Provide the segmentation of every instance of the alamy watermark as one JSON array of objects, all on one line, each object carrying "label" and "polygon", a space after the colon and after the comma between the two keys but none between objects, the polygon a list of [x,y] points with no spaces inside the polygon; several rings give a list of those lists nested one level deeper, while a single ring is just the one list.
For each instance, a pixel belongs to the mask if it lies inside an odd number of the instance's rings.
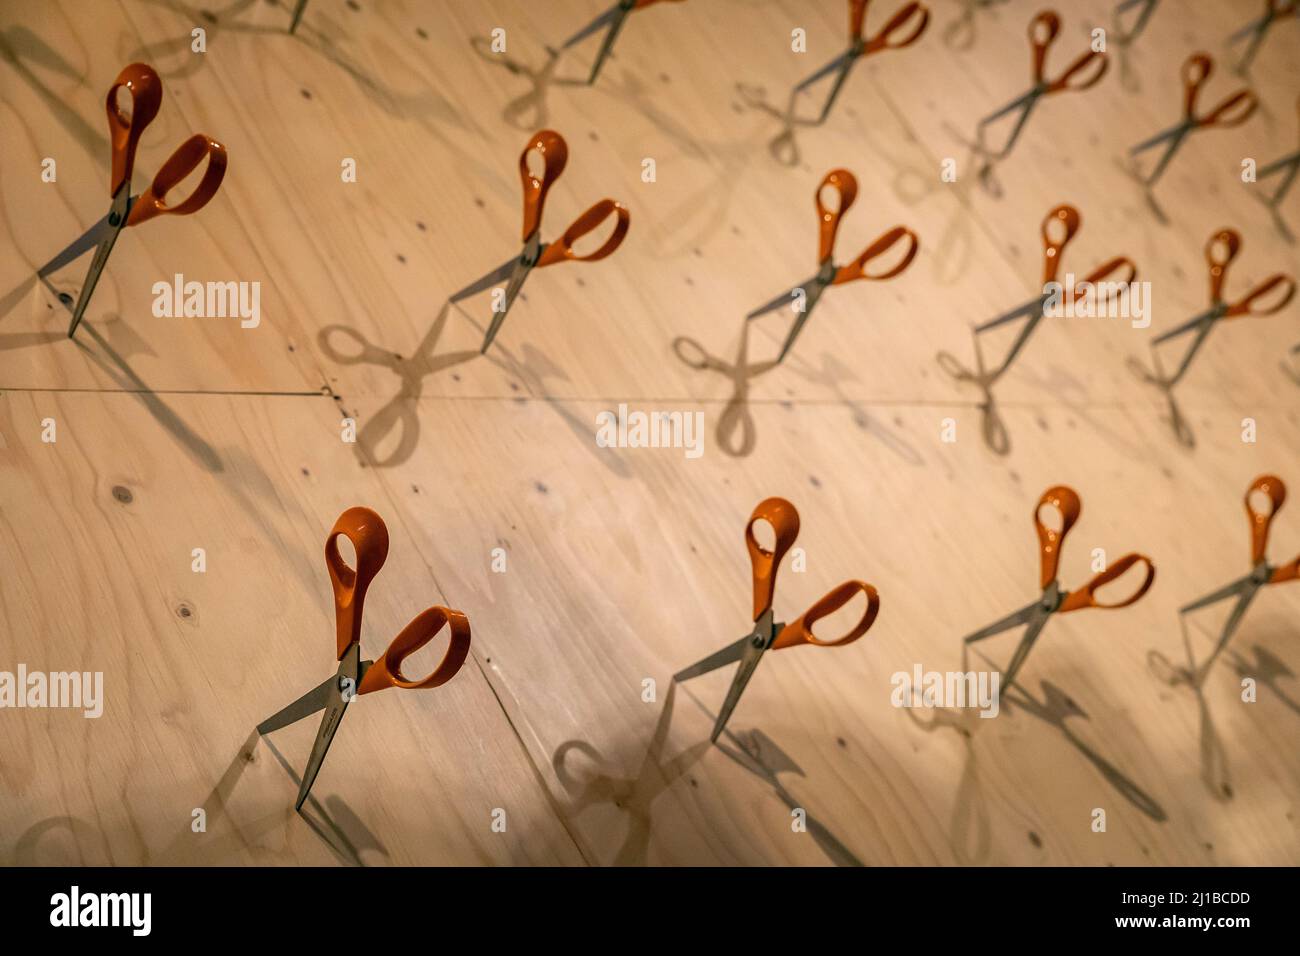
[{"label": "alamy watermark", "polygon": [[891,704],[898,708],[980,708],[980,718],[995,718],[999,711],[1000,685],[1000,673],[984,671],[955,672],[923,671],[921,664],[916,663],[911,674],[904,671],[895,672],[891,678],[892,691]]},{"label": "alamy watermark", "polygon": [[617,413],[605,409],[596,415],[596,445],[603,448],[673,448],[684,449],[686,459],[698,459],[703,453],[703,412],[629,411],[628,404],[619,404]]},{"label": "alamy watermark", "polygon": [[155,282],[151,288],[154,299],[151,313],[158,318],[196,317],[201,318],[239,318],[241,327],[247,329],[256,328],[260,323],[260,282],[213,281],[203,282],[185,280],[183,274],[175,274],[171,283],[164,281]]},{"label": "alamy watermark", "polygon": [[103,672],[54,672],[28,671],[26,664],[19,664],[16,672],[0,671],[0,709],[37,708],[63,708],[82,709],[84,718],[95,719],[103,714]]},{"label": "alamy watermark", "polygon": [[1151,285],[1150,281],[1112,282],[1098,282],[1080,281],[1076,283],[1073,273],[1067,273],[1064,283],[1053,281],[1043,285],[1044,300],[1043,315],[1049,318],[1129,318],[1133,328],[1145,329],[1151,325]]}]

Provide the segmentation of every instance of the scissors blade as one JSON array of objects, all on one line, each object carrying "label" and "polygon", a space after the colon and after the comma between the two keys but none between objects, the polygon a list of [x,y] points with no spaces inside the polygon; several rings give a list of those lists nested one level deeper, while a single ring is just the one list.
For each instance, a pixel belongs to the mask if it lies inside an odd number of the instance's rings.
[{"label": "scissors blade", "polygon": [[[307,766],[305,770],[295,803],[295,810],[300,810],[308,796],[352,697],[356,692],[361,668],[359,644],[352,644],[345,653],[334,678],[328,696],[328,701]],[[340,685],[350,678],[350,693],[345,697]]]},{"label": "scissors blade", "polygon": [[1247,576],[1224,587],[1181,608],[1179,614],[1185,614],[1212,605],[1247,590],[1252,582],[1252,578]]},{"label": "scissors blade", "polygon": [[1040,605],[1038,616],[1029,625],[1011,661],[1003,673],[1001,684],[1000,693],[1005,693],[1006,689],[1011,685],[1050,616],[1050,612],[1043,610]]},{"label": "scissors blade", "polygon": [[1210,666],[1227,644],[1235,632],[1245,612],[1261,585],[1253,581],[1242,592],[1237,602],[1224,625],[1220,638],[1214,650],[1204,666],[1204,670],[1208,670]]},{"label": "scissors blade", "polygon": [[1207,322],[1215,314],[1213,309],[1197,316],[1154,338],[1152,344],[1158,344],[1183,334]]},{"label": "scissors blade", "polygon": [[[506,291],[503,308],[499,312],[494,311],[479,354],[485,354],[501,327],[508,313],[533,267],[527,260],[521,258],[517,264]],[[539,247],[538,256],[544,247]],[[531,261],[536,263],[536,257]]]},{"label": "scissors blade", "polygon": [[793,90],[797,93],[814,84],[825,77],[838,68],[845,70],[852,61],[852,49],[839,55],[819,69],[814,73],[797,84]]},{"label": "scissors blade", "polygon": [[1228,43],[1234,43],[1251,34],[1262,32],[1266,25],[1270,21],[1270,16],[1266,14],[1251,21],[1237,31],[1230,35]]},{"label": "scissors blade", "polygon": [[611,24],[591,69],[588,80],[588,85],[593,85],[612,49],[615,41],[622,27],[630,8],[620,6],[611,11],[615,18]]},{"label": "scissors blade", "polygon": [[610,24],[620,12],[621,7],[616,5],[597,17],[562,44],[561,49],[566,50],[579,43],[601,28]]},{"label": "scissors blade", "polygon": [[753,639],[753,634],[751,633],[674,675],[672,680],[679,682],[688,680],[739,660],[743,657],[744,649]]},{"label": "scissors blade", "polygon": [[1130,149],[1130,155],[1135,155],[1151,148],[1165,141],[1179,139],[1191,128],[1187,123],[1183,122],[1160,133],[1138,144]]},{"label": "scissors blade", "polygon": [[1025,108],[1028,114],[1028,106],[1036,100],[1039,94],[1036,87],[979,121],[981,126],[989,125],[1018,108]]},{"label": "scissors blade", "polygon": [[68,333],[69,338],[73,337],[118,237],[126,224],[132,201],[130,194],[130,182],[123,182],[115,195],[108,216],[107,232],[101,239],[82,286],[71,320]]},{"label": "scissors blade", "polygon": [[292,724],[322,709],[329,703],[330,692],[337,682],[337,676],[332,676],[315,688],[264,721],[257,726],[257,732],[261,735],[265,735]]},{"label": "scissors blade", "polygon": [[1030,301],[1012,311],[1003,314],[976,327],[975,332],[980,333],[1019,318],[1032,314],[1036,311],[1041,311],[1046,302],[1046,295]]},{"label": "scissors blade", "polygon": [[506,280],[511,274],[516,265],[519,261],[519,257],[512,257],[499,267],[451,296],[450,301],[454,303],[479,293]]},{"label": "scissors blade", "polygon": [[1029,621],[1040,607],[1040,602],[1035,602],[990,625],[963,638],[963,642],[967,644],[977,642]]},{"label": "scissors blade", "polygon": [[783,305],[792,303],[797,292],[802,289],[807,296],[809,288],[817,281],[817,275],[804,282],[788,289],[763,305],[747,314],[745,319],[750,320],[771,312]]},{"label": "scissors blade", "polygon": [[38,276],[44,277],[58,271],[81,256],[90,249],[103,242],[109,229],[110,213],[106,215],[77,239],[38,270]]},{"label": "scissors blade", "polygon": [[[741,696],[767,647],[755,647],[752,640],[747,639],[743,649],[741,662],[713,728],[710,738],[710,742],[715,742],[725,727]],[[778,631],[782,625],[778,625],[774,627]]]}]

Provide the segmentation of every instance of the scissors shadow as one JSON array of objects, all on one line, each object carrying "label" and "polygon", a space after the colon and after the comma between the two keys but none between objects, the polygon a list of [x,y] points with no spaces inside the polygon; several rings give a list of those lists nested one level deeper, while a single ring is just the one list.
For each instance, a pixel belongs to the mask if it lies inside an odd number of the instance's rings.
[{"label": "scissors shadow", "polygon": [[916,709],[908,707],[904,711],[917,727],[928,734],[943,729],[951,730],[961,736],[966,755],[954,800],[950,826],[950,847],[961,865],[983,865],[990,862],[992,853],[992,834],[989,811],[989,801],[981,781],[979,763],[974,744],[975,733],[986,722],[966,710],[936,708],[932,719],[924,721]]},{"label": "scissors shadow", "polygon": [[[587,741],[571,740],[561,743],[552,756],[552,766],[561,784],[570,796],[570,811],[576,813],[594,805],[613,805],[629,816],[629,826],[621,844],[615,852],[612,863],[618,866],[642,866],[647,863],[650,840],[654,823],[652,807],[655,800],[702,758],[709,746],[707,742],[696,744],[668,762],[662,758],[671,722],[677,686],[674,682],[669,688],[650,743],[634,777],[620,777],[599,769],[606,764],[599,751]],[[593,776],[578,777],[567,764],[571,753],[586,757],[599,771]]]},{"label": "scissors shadow", "polygon": [[68,95],[54,92],[28,67],[24,61],[49,69],[68,78],[77,80],[79,85],[85,86],[85,78],[56,51],[25,27],[15,26],[0,32],[0,58],[9,63],[28,86],[39,96],[49,112],[91,156],[101,156],[109,150],[108,138],[80,116],[70,104]]},{"label": "scissors shadow", "polygon": [[[0,859],[5,865],[23,867],[62,865],[88,865],[85,855],[86,849],[97,843],[101,855],[89,865],[104,865],[112,860],[108,844],[103,833],[87,822],[70,815],[46,817],[29,827],[16,839],[10,859]],[[75,861],[58,860],[42,857],[40,851],[41,842],[48,834],[66,830],[76,847],[77,857]]]},{"label": "scissors shadow", "polygon": [[1006,4],[1009,0],[960,0],[962,7],[961,16],[949,22],[942,32],[943,43],[952,49],[962,51],[973,49],[976,38],[977,15],[982,11],[990,11],[990,20],[997,20],[996,7]]},{"label": "scissors shadow", "polygon": [[971,331],[977,359],[977,369],[973,371],[964,366],[952,353],[942,349],[935,357],[941,369],[957,382],[973,384],[980,389],[983,398],[975,404],[981,414],[981,433],[986,446],[998,456],[1007,456],[1012,448],[1009,431],[997,405],[993,392],[993,385],[1001,373],[987,373],[984,367],[981,344],[977,334]]},{"label": "scissors shadow", "polygon": [[548,125],[549,111],[546,97],[551,86],[584,86],[581,81],[558,78],[554,76],[561,52],[549,46],[545,47],[547,58],[540,67],[534,67],[503,53],[492,52],[492,41],[489,37],[475,36],[470,39],[471,47],[478,56],[489,64],[506,69],[511,75],[525,79],[531,88],[506,104],[502,111],[502,119],[514,129],[531,132]]},{"label": "scissors shadow", "polygon": [[1178,443],[1189,450],[1196,447],[1196,436],[1190,422],[1183,413],[1174,393],[1174,383],[1167,378],[1162,370],[1158,353],[1153,350],[1152,355],[1155,372],[1149,371],[1136,356],[1129,356],[1125,366],[1140,380],[1155,387],[1166,400],[1168,413],[1165,419],[1169,424]]},{"label": "scissors shadow", "polygon": [[752,379],[774,368],[777,363],[772,360],[751,365],[747,362],[749,323],[745,322],[742,326],[737,355],[734,364],[708,354],[702,345],[692,337],[679,336],[673,340],[672,347],[677,358],[693,370],[711,372],[723,375],[731,381],[733,390],[719,417],[716,432],[717,445],[726,454],[733,457],[747,457],[753,450],[757,442],[756,428],[749,405],[749,384]]},{"label": "scissors shadow", "polygon": [[735,89],[746,107],[764,114],[780,123],[780,129],[768,144],[769,155],[780,165],[792,169],[800,165],[802,157],[798,142],[798,130],[821,125],[819,121],[802,119],[794,114],[798,95],[793,89],[783,110],[768,100],[766,88],[760,85],[737,83]]}]

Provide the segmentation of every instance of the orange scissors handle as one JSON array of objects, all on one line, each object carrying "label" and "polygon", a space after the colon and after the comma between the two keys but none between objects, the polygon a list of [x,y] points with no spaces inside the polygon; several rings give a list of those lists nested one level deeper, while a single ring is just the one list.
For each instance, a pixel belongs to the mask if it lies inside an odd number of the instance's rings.
[{"label": "orange scissors handle", "polygon": [[[815,193],[815,203],[819,219],[819,263],[825,263],[833,257],[835,241],[839,225],[843,216],[856,200],[858,189],[856,177],[847,169],[835,169],[826,174]],[[829,188],[835,190],[838,195],[838,202],[836,208],[830,209],[823,200],[823,192]]]},{"label": "orange scissors handle", "polygon": [[[1083,608],[1092,607],[1107,609],[1116,609],[1126,607],[1135,603],[1148,591],[1154,579],[1155,571],[1154,565],[1148,557],[1135,553],[1130,553],[1121,558],[1082,587],[1069,593],[1058,609],[1059,614]],[[1131,595],[1121,601],[1106,603],[1098,601],[1094,595],[1097,590],[1121,576],[1135,565],[1140,563],[1145,565],[1146,572],[1143,581]]]},{"label": "orange scissors handle", "polygon": [[849,30],[850,42],[856,42],[862,39],[865,26],[865,19],[869,0],[849,0]]},{"label": "orange scissors handle", "polygon": [[1046,84],[1044,76],[1047,52],[1058,36],[1061,24],[1059,16],[1054,10],[1042,10],[1030,20],[1028,35],[1033,53],[1033,72],[1035,83]]},{"label": "orange scissors handle", "polygon": [[[122,184],[131,178],[138,141],[144,130],[158,114],[162,97],[162,83],[156,72],[147,64],[133,62],[121,71],[108,92],[106,99],[106,111],[109,125],[112,156],[110,195],[115,195]],[[119,107],[117,99],[118,90],[123,88],[130,93],[132,100],[131,116],[127,117]]]},{"label": "orange scissors handle", "polygon": [[[386,560],[389,544],[388,532],[383,521],[377,513],[365,507],[353,507],[342,513],[336,521],[326,541],[325,557],[335,599],[337,659],[341,660],[351,646],[359,642],[366,591]],[[349,567],[338,551],[337,540],[340,535],[349,538],[356,555],[356,569]]]},{"label": "orange scissors handle", "polygon": [[[837,269],[831,284],[840,284],[858,279],[879,280],[886,280],[897,276],[909,267],[919,248],[919,241],[915,233],[903,226],[897,226],[884,233],[866,248],[857,258]],[[867,267],[870,261],[881,256],[903,239],[908,242],[908,248],[898,263],[884,272],[877,274],[870,274]]]},{"label": "orange scissors handle", "polygon": [[[1081,510],[1081,502],[1077,492],[1066,486],[1055,486],[1045,491],[1034,511],[1034,520],[1040,544],[1040,587],[1045,590],[1056,580],[1058,573],[1060,550],[1065,538],[1079,517]],[[1045,525],[1040,516],[1042,508],[1049,505],[1060,511],[1062,522],[1059,531]]]},{"label": "orange scissors handle", "polygon": [[[1230,304],[1223,313],[1224,317],[1236,317],[1244,315],[1272,315],[1288,305],[1296,291],[1295,279],[1279,272],[1270,277],[1242,298]],[[1239,253],[1241,245],[1241,235],[1234,229],[1226,228],[1218,231],[1212,235],[1206,245],[1205,256],[1209,269],[1211,302],[1217,305],[1224,302],[1223,290],[1230,265]],[[1252,307],[1256,301],[1267,296],[1279,287],[1285,287],[1285,294],[1272,304],[1258,309]]]},{"label": "orange scissors handle", "polygon": [[1214,59],[1207,53],[1199,52],[1193,54],[1184,62],[1181,71],[1184,87],[1184,113],[1187,120],[1199,126],[1215,126],[1234,127],[1246,121],[1258,107],[1258,99],[1250,89],[1244,88],[1229,96],[1207,114],[1197,115],[1196,107],[1202,88],[1214,71]]},{"label": "orange scissors handle", "polygon": [[[1059,270],[1062,253],[1080,227],[1081,217],[1077,209],[1069,204],[1061,204],[1051,210],[1042,222],[1041,231],[1044,247],[1044,258],[1043,281],[1044,285],[1055,280]],[[1061,238],[1054,238],[1054,232],[1061,232]]]},{"label": "orange scissors handle", "polygon": [[1076,286],[1084,284],[1097,284],[1118,270],[1124,269],[1126,274],[1122,279],[1114,280],[1120,284],[1127,285],[1135,281],[1138,269],[1131,259],[1125,256],[1118,256],[1104,262],[1091,273],[1081,280]]},{"label": "orange scissors handle", "polygon": [[[593,205],[572,223],[559,239],[547,245],[536,263],[538,268],[567,260],[587,262],[600,260],[613,253],[621,244],[628,230],[630,216],[627,209],[612,199],[606,198]],[[574,255],[573,244],[582,237],[597,229],[612,213],[616,216],[615,226],[609,238],[594,252],[584,256]]]},{"label": "orange scissors handle", "polygon": [[[160,215],[190,215],[202,209],[214,196],[222,183],[227,168],[227,152],[222,144],[203,134],[194,134],[179,146],[158,171],[148,189],[133,202],[126,225],[134,226]],[[175,206],[166,205],[166,194],[182,181],[206,159],[207,166],[199,183],[191,194]]]},{"label": "orange scissors handle", "polygon": [[[899,49],[909,46],[918,40],[927,28],[929,20],[929,11],[922,3],[912,0],[899,9],[889,21],[875,34],[865,42],[862,52],[865,56],[886,49]],[[916,19],[915,25],[903,38],[890,41],[893,35],[901,32],[909,21]],[[854,35],[861,38],[861,28]]]},{"label": "orange scissors handle", "polygon": [[[877,616],[880,604],[878,593],[873,586],[861,581],[853,580],[844,582],[826,594],[796,620],[786,625],[771,645],[772,649],[779,649],[806,644],[825,647],[846,645],[860,638],[869,630]],[[866,596],[867,605],[861,618],[845,635],[834,640],[822,640],[813,633],[813,625],[819,620],[839,610],[860,592]]]},{"label": "orange scissors handle", "polygon": [[[1283,481],[1274,475],[1261,475],[1254,480],[1248,488],[1244,500],[1245,508],[1251,523],[1251,556],[1252,564],[1258,564],[1266,559],[1266,555],[1271,523],[1274,517],[1286,500],[1286,487]],[[1257,492],[1262,493],[1269,498],[1271,505],[1267,513],[1258,511],[1252,501],[1252,496]]]},{"label": "orange scissors handle", "polygon": [[[470,622],[462,612],[441,606],[434,606],[425,610],[410,622],[389,645],[383,656],[374,662],[366,672],[357,689],[358,695],[391,687],[407,689],[429,689],[447,682],[458,672],[468,656],[471,640]],[[409,656],[430,642],[445,626],[449,626],[449,643],[442,660],[429,675],[420,680],[410,680],[401,672],[401,664]]]},{"label": "orange scissors handle", "polygon": [[[745,530],[745,538],[752,564],[754,608],[753,620],[757,621],[773,604],[776,576],[781,560],[797,538],[800,526],[799,515],[794,505],[787,500],[777,497],[771,497],[760,502],[753,511]],[[758,544],[753,532],[754,524],[760,520],[766,521],[773,529],[775,538],[773,550],[769,551]]]},{"label": "orange scissors handle", "polygon": [[[559,133],[548,129],[543,129],[532,136],[520,155],[519,166],[524,198],[523,237],[525,242],[539,229],[546,196],[554,182],[563,173],[568,157],[567,143]],[[537,177],[528,169],[528,156],[531,151],[537,151],[543,159],[543,172]]]}]

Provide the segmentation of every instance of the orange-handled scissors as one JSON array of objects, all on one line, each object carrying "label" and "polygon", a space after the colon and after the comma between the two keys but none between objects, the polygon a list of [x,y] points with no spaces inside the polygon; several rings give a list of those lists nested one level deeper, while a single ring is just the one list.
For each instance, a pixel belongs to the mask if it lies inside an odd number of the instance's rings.
[{"label": "orange-handled scissors", "polygon": [[589,86],[594,84],[604,63],[610,54],[615,41],[627,17],[634,11],[643,9],[662,1],[660,0],[620,0],[617,4],[596,18],[572,36],[560,48],[566,50],[579,43],[601,28],[607,28],[606,34],[587,81]]},{"label": "orange-handled scissors", "polygon": [[[523,235],[524,246],[520,254],[452,296],[450,301],[455,302],[508,280],[503,301],[494,310],[481,350],[486,353],[531,270],[564,261],[593,262],[612,254],[621,244],[628,230],[629,214],[627,209],[612,199],[602,199],[579,216],[555,242],[545,243],[541,240],[540,226],[547,193],[565,170],[568,156],[567,144],[559,132],[542,130],[532,136],[520,155],[519,166],[524,198]],[[600,227],[612,215],[616,218],[613,232],[599,248],[585,256],[574,255],[573,248],[575,242]],[[528,166],[529,154],[535,151],[542,157],[543,169],[538,175],[531,172]]]},{"label": "orange-handled scissors", "polygon": [[[914,232],[902,226],[897,226],[880,235],[849,263],[837,266],[834,262],[834,245],[840,221],[857,197],[858,183],[852,173],[845,169],[834,169],[824,177],[815,194],[815,201],[819,222],[819,270],[813,277],[747,314],[748,321],[770,312],[785,304],[790,304],[797,314],[777,359],[778,363],[784,359],[826,288],[861,279],[880,281],[891,279],[907,269],[918,251],[919,242]],[[882,272],[872,273],[867,270],[870,262],[885,255],[903,239],[909,243],[900,261]],[[823,193],[829,189],[837,193],[837,201],[833,209],[824,202]]]},{"label": "orange-handled scissors", "polygon": [[[1297,285],[1293,278],[1282,273],[1272,275],[1236,301],[1229,303],[1222,297],[1229,267],[1238,254],[1241,243],[1241,236],[1234,229],[1224,228],[1213,234],[1207,244],[1205,254],[1210,276],[1210,309],[1177,327],[1156,337],[1152,343],[1152,347],[1193,330],[1197,333],[1173,375],[1160,381],[1164,386],[1173,386],[1181,379],[1214,325],[1221,320],[1247,316],[1262,316],[1274,314],[1284,308],[1293,299]],[[1284,290],[1280,298],[1270,304],[1257,307],[1258,300],[1265,298],[1278,289]]]},{"label": "orange-handled scissors", "polygon": [[[980,151],[998,158],[1005,157],[1013,148],[1034,108],[1041,98],[1064,91],[1083,91],[1095,85],[1106,73],[1109,64],[1105,54],[1091,49],[1078,56],[1058,77],[1050,78],[1046,76],[1046,60],[1048,52],[1058,35],[1061,27],[1059,15],[1050,9],[1038,12],[1030,22],[1028,34],[1032,50],[1032,64],[1033,86],[1025,94],[981,120],[977,128],[977,143]],[[985,127],[1018,109],[1020,114],[1004,147],[996,153],[990,153],[984,146]]]},{"label": "orange-handled scissors", "polygon": [[[1280,478],[1272,475],[1264,475],[1255,479],[1247,490],[1244,501],[1251,528],[1251,553],[1252,569],[1249,574],[1227,586],[1180,609],[1181,615],[1235,596],[1237,601],[1225,624],[1218,643],[1203,668],[1202,675],[1206,672],[1233,635],[1253,598],[1263,586],[1300,579],[1300,555],[1288,563],[1277,567],[1271,566],[1266,559],[1271,522],[1286,500],[1286,487]],[[1269,509],[1266,513],[1255,509],[1251,496],[1261,492],[1269,502]]]},{"label": "orange-handled scissors", "polygon": [[1244,26],[1229,37],[1229,44],[1235,44],[1248,35],[1252,38],[1236,68],[1238,72],[1244,74],[1252,63],[1266,34],[1274,22],[1300,15],[1300,0],[1264,0],[1265,13]]},{"label": "orange-handled scissors", "polygon": [[[459,671],[469,653],[471,636],[469,619],[461,612],[437,605],[418,614],[393,640],[379,661],[361,660],[360,643],[363,610],[367,589],[386,561],[389,544],[387,528],[378,514],[365,507],[352,507],[339,516],[326,541],[325,556],[335,602],[337,673],[257,726],[258,733],[264,735],[325,709],[294,807],[299,810],[309,794],[349,703],[357,696],[392,687],[407,689],[431,689],[447,682]],[[401,672],[404,659],[429,643],[445,626],[449,628],[449,644],[442,660],[428,676],[414,681]],[[356,557],[356,568],[348,567],[336,544],[341,535],[351,541]]]},{"label": "orange-handled scissors", "polygon": [[1182,121],[1131,148],[1129,156],[1133,157],[1164,142],[1168,142],[1165,151],[1151,173],[1143,182],[1149,188],[1160,177],[1174,155],[1194,130],[1216,126],[1231,128],[1244,123],[1258,108],[1258,99],[1250,89],[1244,87],[1225,99],[1207,113],[1198,113],[1197,106],[1203,87],[1213,72],[1213,58],[1207,53],[1194,53],[1182,64],[1181,73],[1184,86],[1184,115]]},{"label": "orange-handled scissors", "polygon": [[[161,79],[149,65],[134,62],[121,71],[105,98],[112,150],[110,188],[112,200],[109,214],[38,271],[44,277],[76,259],[93,246],[97,248],[74,309],[68,334],[73,337],[121,230],[163,214],[189,215],[204,207],[215,195],[225,174],[227,163],[226,147],[204,134],[195,134],[183,142],[164,163],[145,192],[132,198],[130,190],[137,145],[143,131],[159,113],[163,90]],[[175,206],[166,205],[166,194],[193,172],[207,158],[207,168],[193,193]],[[131,115],[124,114],[118,102],[118,92],[124,89],[131,95]]]},{"label": "orange-handled scissors", "polygon": [[[872,36],[865,35],[865,23],[869,0],[849,0],[849,46],[844,52],[795,86],[791,96],[797,95],[832,72],[837,72],[836,78],[819,115],[818,124],[825,121],[844,84],[851,69],[858,58],[874,54],[884,50],[904,48],[917,41],[924,32],[929,22],[929,11],[922,3],[910,0],[897,10],[892,18]],[[913,21],[913,25],[904,37],[891,39]]]},{"label": "orange-handled scissors", "polygon": [[[731,663],[740,663],[710,737],[715,742],[726,725],[755,669],[766,651],[809,644],[824,647],[844,646],[857,640],[870,629],[879,611],[879,597],[874,586],[858,580],[845,581],[831,590],[791,623],[775,623],[773,607],[776,578],[781,560],[797,538],[800,525],[799,515],[793,504],[783,498],[774,497],[763,500],[756,506],[746,527],[745,538],[751,561],[753,584],[753,630],[734,643],[674,675],[674,681],[685,681]],[[813,633],[813,624],[848,604],[859,593],[865,594],[867,602],[862,617],[846,634],[834,640],[822,640]],[[771,525],[775,536],[775,548],[770,551],[760,546],[753,533],[754,525],[761,520]]]},{"label": "orange-handled scissors", "polygon": [[[1132,605],[1147,592],[1155,576],[1154,564],[1146,556],[1134,553],[1123,556],[1074,592],[1063,591],[1057,578],[1061,548],[1066,537],[1080,516],[1081,502],[1077,493],[1067,486],[1055,486],[1045,491],[1033,513],[1040,549],[1040,576],[1041,598],[1011,615],[963,639],[968,645],[1020,625],[1028,625],[1019,645],[1002,678],[1002,693],[1012,683],[1051,615],[1090,607],[1116,609]],[[1145,578],[1136,590],[1125,599],[1111,603],[1098,602],[1095,591],[1120,577],[1137,564],[1145,565]],[[1041,512],[1044,507],[1053,507],[1061,516],[1061,525],[1058,531],[1043,522]]]}]

